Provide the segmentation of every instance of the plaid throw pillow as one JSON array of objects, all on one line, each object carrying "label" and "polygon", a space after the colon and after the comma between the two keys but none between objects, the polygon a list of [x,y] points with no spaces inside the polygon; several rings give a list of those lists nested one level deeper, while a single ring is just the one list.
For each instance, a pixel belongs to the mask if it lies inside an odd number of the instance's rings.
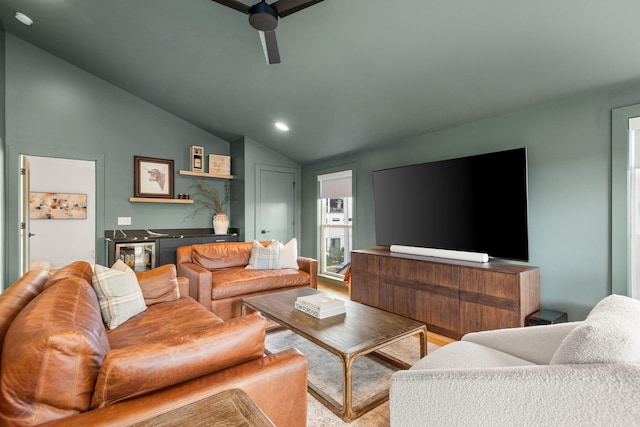
[{"label": "plaid throw pillow", "polygon": [[143,294],[139,285],[134,271],[120,260],[119,260],[110,268],[95,264],[94,268],[93,287],[97,294],[104,323],[112,330],[129,319],[146,310]]},{"label": "plaid throw pillow", "polygon": [[249,265],[247,265],[246,269],[255,269],[259,270],[272,269],[280,269],[278,260],[279,256],[280,244],[276,241],[272,242],[269,246],[265,247],[259,242],[254,240],[252,246],[252,250]]}]

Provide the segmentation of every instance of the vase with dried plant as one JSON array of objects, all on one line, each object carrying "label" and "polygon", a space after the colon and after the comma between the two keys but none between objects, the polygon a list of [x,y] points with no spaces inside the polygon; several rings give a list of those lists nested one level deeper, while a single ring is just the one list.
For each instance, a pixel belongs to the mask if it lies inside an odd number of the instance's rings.
[{"label": "vase with dried plant", "polygon": [[210,186],[205,181],[196,181],[193,185],[195,191],[191,197],[194,201],[195,209],[192,216],[195,216],[200,210],[205,210],[213,214],[212,224],[213,223],[214,234],[227,234],[229,223],[229,219],[223,207],[229,202],[229,183],[225,181],[224,188],[224,196],[220,195],[217,189]]}]

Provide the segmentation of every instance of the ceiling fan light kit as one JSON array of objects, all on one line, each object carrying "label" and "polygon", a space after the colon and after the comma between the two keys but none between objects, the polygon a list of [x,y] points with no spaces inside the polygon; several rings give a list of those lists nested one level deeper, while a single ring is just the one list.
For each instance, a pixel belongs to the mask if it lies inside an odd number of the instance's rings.
[{"label": "ceiling fan light kit", "polygon": [[247,5],[236,0],[211,0],[215,2],[248,15],[250,25],[260,32],[260,36],[266,60],[270,64],[280,63],[280,57],[274,31],[278,25],[278,19],[297,12],[324,0],[278,0],[270,4],[263,0],[249,7]]}]

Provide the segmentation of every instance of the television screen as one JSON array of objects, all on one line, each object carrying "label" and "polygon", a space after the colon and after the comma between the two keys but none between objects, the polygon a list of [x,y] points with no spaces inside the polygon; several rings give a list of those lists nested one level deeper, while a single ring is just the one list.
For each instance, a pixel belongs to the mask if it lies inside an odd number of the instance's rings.
[{"label": "television screen", "polygon": [[374,171],[374,196],[376,244],[382,246],[401,245],[474,252],[487,253],[490,257],[528,261],[527,174],[527,157],[525,147],[512,150]]}]

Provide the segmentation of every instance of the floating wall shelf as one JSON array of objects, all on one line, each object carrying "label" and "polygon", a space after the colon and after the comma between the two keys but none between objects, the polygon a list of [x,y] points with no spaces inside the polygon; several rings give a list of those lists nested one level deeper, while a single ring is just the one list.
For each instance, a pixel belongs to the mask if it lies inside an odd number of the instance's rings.
[{"label": "floating wall shelf", "polygon": [[207,178],[229,179],[234,179],[233,175],[229,175],[213,174],[207,173],[195,172],[184,170],[180,170],[179,173],[180,175],[184,175],[200,177]]},{"label": "floating wall shelf", "polygon": [[161,203],[184,204],[192,204],[194,200],[190,199],[179,199],[157,198],[140,198],[132,197],[128,199],[130,202],[141,203]]}]

